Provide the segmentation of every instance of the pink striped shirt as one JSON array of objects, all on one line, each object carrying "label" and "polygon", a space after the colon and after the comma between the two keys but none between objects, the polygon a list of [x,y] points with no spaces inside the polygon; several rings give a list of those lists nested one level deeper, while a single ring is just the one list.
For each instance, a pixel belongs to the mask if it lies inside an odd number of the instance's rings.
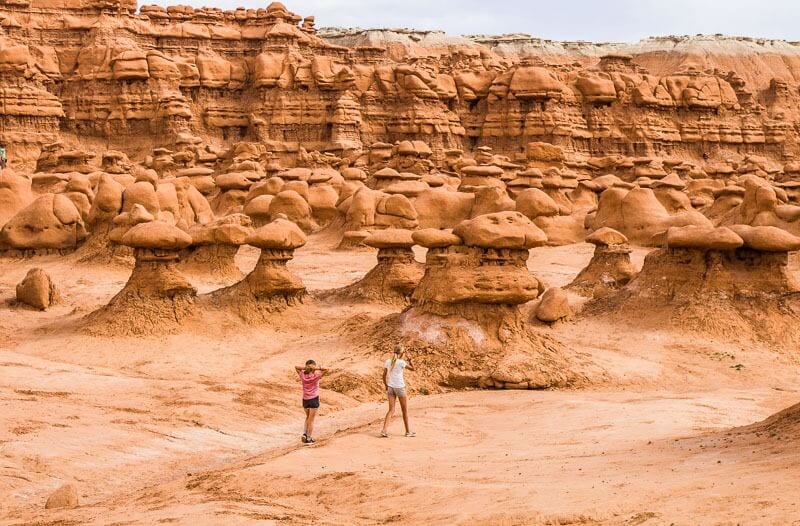
[{"label": "pink striped shirt", "polygon": [[309,400],[318,397],[320,388],[319,386],[322,373],[318,372],[313,372],[309,374],[301,370],[298,374],[302,383],[303,393],[303,400]]}]

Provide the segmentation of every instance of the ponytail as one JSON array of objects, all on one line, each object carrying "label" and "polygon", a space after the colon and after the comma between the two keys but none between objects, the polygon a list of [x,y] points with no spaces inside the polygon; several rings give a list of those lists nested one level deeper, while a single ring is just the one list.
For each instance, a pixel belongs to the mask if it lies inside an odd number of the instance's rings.
[{"label": "ponytail", "polygon": [[393,369],[399,356],[400,355],[402,354],[404,350],[401,344],[397,344],[396,346],[395,344],[393,355],[388,370],[390,374]]}]

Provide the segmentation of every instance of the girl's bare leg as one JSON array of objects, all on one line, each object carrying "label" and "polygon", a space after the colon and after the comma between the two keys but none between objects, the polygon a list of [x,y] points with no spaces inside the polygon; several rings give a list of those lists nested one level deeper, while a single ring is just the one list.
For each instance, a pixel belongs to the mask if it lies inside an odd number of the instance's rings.
[{"label": "girl's bare leg", "polygon": [[308,410],[309,412],[306,426],[307,432],[307,436],[312,438],[315,418],[316,414],[317,414],[318,410],[317,408],[312,408]]},{"label": "girl's bare leg", "polygon": [[304,435],[308,435],[309,412],[310,410],[307,408],[304,409],[306,416],[304,422]]},{"label": "girl's bare leg", "polygon": [[396,396],[393,394],[389,394],[388,397],[389,407],[385,417],[383,426],[382,433],[387,433],[387,430],[389,422],[394,413],[395,409]]},{"label": "girl's bare leg", "polygon": [[398,397],[400,403],[402,415],[406,433],[410,432],[408,415],[407,404],[407,397],[403,396],[404,397]]}]

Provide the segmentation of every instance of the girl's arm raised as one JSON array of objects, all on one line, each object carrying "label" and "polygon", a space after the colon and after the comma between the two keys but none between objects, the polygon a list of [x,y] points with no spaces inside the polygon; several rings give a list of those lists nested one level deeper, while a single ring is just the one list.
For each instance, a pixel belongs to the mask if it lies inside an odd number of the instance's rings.
[{"label": "girl's arm raised", "polygon": [[406,353],[405,359],[406,363],[406,368],[412,371],[416,370],[415,369],[410,356]]}]

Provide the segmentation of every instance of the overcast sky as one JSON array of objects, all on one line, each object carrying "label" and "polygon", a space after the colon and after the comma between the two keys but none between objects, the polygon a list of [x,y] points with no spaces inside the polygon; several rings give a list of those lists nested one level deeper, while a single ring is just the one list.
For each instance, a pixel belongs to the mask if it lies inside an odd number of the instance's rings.
[{"label": "overcast sky", "polygon": [[[544,38],[562,40],[637,41],[645,36],[724,33],[728,35],[761,37],[800,40],[800,0],[289,0],[284,2],[288,9],[302,16],[315,15],[317,27],[330,26],[371,28],[380,27],[406,27],[418,29],[441,29],[452,35],[469,34],[493,34],[521,32]],[[162,5],[185,3],[198,7],[206,5],[232,9],[238,7],[265,7],[269,1],[239,0],[156,0]],[[140,0],[140,5],[150,4],[155,0]]]}]

